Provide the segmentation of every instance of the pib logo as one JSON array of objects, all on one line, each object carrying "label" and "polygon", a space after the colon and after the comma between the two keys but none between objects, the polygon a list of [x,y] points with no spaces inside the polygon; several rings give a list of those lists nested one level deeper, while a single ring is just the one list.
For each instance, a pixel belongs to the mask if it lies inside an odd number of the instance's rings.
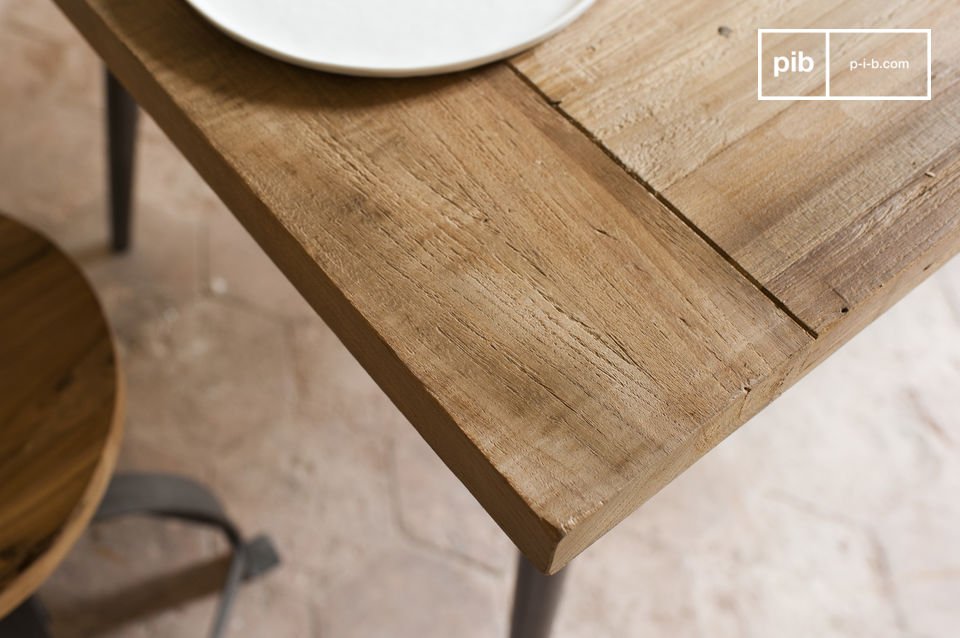
[{"label": "pib logo", "polygon": [[930,100],[932,95],[932,31],[926,28],[762,28],[757,30],[757,65],[758,83],[757,94],[759,100]]},{"label": "pib logo", "polygon": [[791,51],[789,56],[772,56],[773,72],[773,76],[777,78],[784,73],[811,73],[814,69],[814,60],[812,56],[806,55],[801,51]]}]

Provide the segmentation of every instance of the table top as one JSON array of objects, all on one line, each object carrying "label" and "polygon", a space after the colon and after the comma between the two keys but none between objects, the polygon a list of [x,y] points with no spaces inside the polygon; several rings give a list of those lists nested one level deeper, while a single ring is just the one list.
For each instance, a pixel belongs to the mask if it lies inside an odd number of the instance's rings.
[{"label": "table top", "polygon": [[[936,35],[956,32],[960,17],[947,0],[890,3],[890,11],[878,11],[874,1],[660,3],[653,13],[643,3],[600,1],[585,17],[549,42],[510,61],[451,76],[398,81],[334,77],[270,60],[227,39],[177,0],[56,0],[69,18],[456,475],[533,563],[546,572],[556,572],[960,249],[960,91],[955,80],[959,41]],[[932,26],[934,100],[927,102],[770,102],[757,100],[757,27]]]},{"label": "table top", "polygon": [[119,448],[122,425],[122,392],[111,335],[103,313],[88,283],[75,265],[46,238],[0,214],[0,389],[0,519],[0,619],[33,593],[64,558],[90,520],[109,481]]}]

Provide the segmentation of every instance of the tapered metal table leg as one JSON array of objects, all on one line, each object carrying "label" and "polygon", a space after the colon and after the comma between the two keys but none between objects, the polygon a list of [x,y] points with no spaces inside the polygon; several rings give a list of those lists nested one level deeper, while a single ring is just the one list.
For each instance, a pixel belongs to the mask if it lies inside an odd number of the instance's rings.
[{"label": "tapered metal table leg", "polygon": [[131,208],[133,184],[135,146],[137,130],[138,110],[136,102],[117,79],[107,69],[106,75],[107,133],[109,196],[111,232],[111,247],[114,252],[125,252],[130,245],[131,220]]},{"label": "tapered metal table leg", "polygon": [[543,575],[524,557],[520,556],[518,562],[511,626],[510,638],[549,638],[555,614],[561,597],[566,569],[552,576]]}]

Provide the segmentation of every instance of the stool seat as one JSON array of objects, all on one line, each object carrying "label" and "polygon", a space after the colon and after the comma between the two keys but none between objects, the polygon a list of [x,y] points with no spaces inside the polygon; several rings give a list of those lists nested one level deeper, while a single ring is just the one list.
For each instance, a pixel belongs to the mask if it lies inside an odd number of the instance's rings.
[{"label": "stool seat", "polygon": [[0,619],[33,594],[63,559],[92,518],[111,477],[121,441],[123,393],[115,349],[106,318],[92,290],[77,266],[46,237],[0,214]]}]

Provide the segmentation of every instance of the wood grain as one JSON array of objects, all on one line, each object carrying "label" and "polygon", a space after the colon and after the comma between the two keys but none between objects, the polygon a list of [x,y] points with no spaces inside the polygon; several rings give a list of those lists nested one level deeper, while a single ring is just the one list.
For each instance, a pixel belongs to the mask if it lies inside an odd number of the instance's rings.
[{"label": "wood grain", "polygon": [[112,472],[119,447],[122,425],[122,392],[110,332],[98,302],[77,267],[46,239],[0,214],[0,430],[0,618],[33,593],[66,555],[93,515]]},{"label": "wood grain", "polygon": [[[960,88],[958,81],[960,13],[954,0],[927,0],[923,2],[861,0],[771,3],[759,1],[665,2],[652,12],[648,3],[601,0],[584,20],[512,63],[552,101],[622,162],[815,333],[841,332],[817,345],[816,360],[899,297],[925,272],[960,249],[960,218],[957,214],[957,159],[960,152]],[[920,27],[933,29],[933,100],[929,102],[761,102],[757,100],[757,31],[759,27],[804,28],[853,27]]]},{"label": "wood grain", "polygon": [[796,374],[794,364],[811,337],[709,245],[504,65],[449,77],[403,81],[348,79],[301,70],[256,54],[223,37],[177,0],[57,0],[63,10],[299,290],[524,553],[543,571],[557,570],[767,402]]}]

